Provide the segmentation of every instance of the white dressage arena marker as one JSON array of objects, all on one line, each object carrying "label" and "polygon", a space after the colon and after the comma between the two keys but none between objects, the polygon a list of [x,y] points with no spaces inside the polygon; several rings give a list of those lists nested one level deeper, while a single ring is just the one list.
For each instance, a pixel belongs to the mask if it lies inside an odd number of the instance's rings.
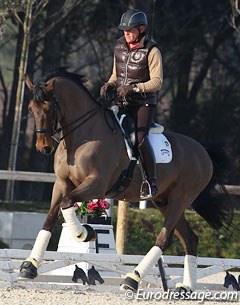
[{"label": "white dressage arena marker", "polygon": [[[91,224],[91,226],[95,231],[97,235],[96,241],[88,242],[77,242],[71,235],[69,231],[67,223],[62,223],[62,230],[59,241],[58,246],[57,252],[80,253],[99,253],[107,255],[110,254],[116,254],[116,249],[113,230],[113,225]],[[55,275],[59,275],[72,276],[75,268],[75,264],[70,266],[55,270],[50,274]],[[76,264],[86,272],[93,266],[86,262],[81,262],[81,263]],[[104,269],[98,269],[101,274],[110,275],[116,276],[118,274],[112,274],[108,272]]]}]

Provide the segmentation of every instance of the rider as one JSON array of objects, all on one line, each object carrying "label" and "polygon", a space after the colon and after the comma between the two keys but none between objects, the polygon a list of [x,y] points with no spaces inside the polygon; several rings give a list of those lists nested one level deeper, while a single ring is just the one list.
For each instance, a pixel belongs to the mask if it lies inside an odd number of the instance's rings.
[{"label": "rider", "polygon": [[117,94],[121,101],[121,107],[126,115],[133,118],[137,127],[137,148],[143,164],[150,187],[142,189],[140,196],[142,200],[151,198],[157,194],[156,177],[156,165],[155,156],[147,135],[152,124],[156,106],[157,99],[156,92],[160,90],[163,78],[161,53],[156,44],[149,40],[146,33],[147,21],[146,14],[142,11],[135,9],[129,9],[122,16],[118,29],[123,30],[124,34],[118,41],[115,47],[114,56],[113,72],[109,80],[100,88],[100,95],[104,96],[107,90],[114,87],[117,89]]}]

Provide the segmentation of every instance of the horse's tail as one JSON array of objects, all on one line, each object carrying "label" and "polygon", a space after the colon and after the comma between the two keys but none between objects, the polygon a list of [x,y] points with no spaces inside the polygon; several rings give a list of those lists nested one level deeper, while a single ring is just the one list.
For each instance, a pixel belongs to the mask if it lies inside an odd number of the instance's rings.
[{"label": "horse's tail", "polygon": [[211,227],[217,230],[222,227],[228,229],[233,226],[232,224],[234,212],[233,198],[227,191],[224,185],[223,181],[226,174],[229,161],[225,153],[222,149],[214,149],[206,148],[207,151],[213,163],[213,175],[209,183],[202,193],[198,197],[193,203],[192,206],[199,215],[204,218]]}]

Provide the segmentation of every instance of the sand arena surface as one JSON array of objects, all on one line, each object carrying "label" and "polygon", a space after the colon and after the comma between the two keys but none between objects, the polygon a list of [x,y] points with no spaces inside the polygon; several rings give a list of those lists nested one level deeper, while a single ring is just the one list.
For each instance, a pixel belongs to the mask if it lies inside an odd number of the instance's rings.
[{"label": "sand arena surface", "polygon": [[[106,280],[104,285],[90,286],[72,283],[71,279],[67,277],[60,280],[56,277],[50,278],[51,277],[40,276],[36,279],[23,281],[19,280],[15,286],[8,282],[0,282],[0,305],[132,305],[175,304],[187,304],[191,305],[196,304],[216,305],[217,304],[240,304],[240,293],[233,290],[231,286],[228,289],[223,287],[225,272],[218,273],[198,280],[197,289],[191,300],[180,300],[173,296],[169,295],[175,291],[164,292],[161,288],[143,288],[140,284],[138,295],[131,292],[120,291],[119,288],[121,281]],[[240,272],[230,272],[237,278]],[[57,286],[54,280],[58,279]],[[207,297],[206,293],[210,294]]]},{"label": "sand arena surface", "polygon": [[[183,303],[191,305],[195,304],[199,304],[214,305],[223,303],[224,304],[239,304],[240,296],[238,294],[238,300],[230,301],[223,300],[219,301],[213,300],[209,301],[195,300],[167,300],[159,299],[146,300],[140,299],[136,300],[136,294],[134,299],[128,300],[126,297],[124,292],[107,293],[105,292],[93,292],[90,288],[84,291],[78,290],[52,290],[32,288],[31,289],[21,288],[10,288],[0,288],[0,305],[44,305],[42,304],[51,305],[96,305],[131,305],[135,304],[139,305],[144,304],[150,305],[155,304],[183,304]],[[159,297],[159,294],[155,296]]]}]

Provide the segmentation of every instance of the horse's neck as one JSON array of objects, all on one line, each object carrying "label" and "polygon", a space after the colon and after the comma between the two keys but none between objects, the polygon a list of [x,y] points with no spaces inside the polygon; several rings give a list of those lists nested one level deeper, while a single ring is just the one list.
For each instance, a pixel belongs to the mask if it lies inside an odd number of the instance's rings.
[{"label": "horse's neck", "polygon": [[70,84],[71,85],[64,90],[63,88],[58,94],[58,98],[60,110],[60,124],[63,129],[63,136],[70,132],[69,136],[65,137],[72,140],[75,137],[82,137],[86,136],[86,131],[91,123],[91,118],[88,119],[90,116],[98,106],[87,92],[83,89],[74,84]]},{"label": "horse's neck", "polygon": [[62,113],[61,123],[62,127],[82,117],[97,106],[94,102],[94,101],[84,90],[80,88],[77,91],[75,87],[75,90],[71,92],[66,92],[62,99],[60,98],[61,99],[60,106]]},{"label": "horse's neck", "polygon": [[[63,86],[59,90],[59,104],[61,111],[61,119],[60,123],[62,127],[67,126],[76,120],[82,117],[97,106],[93,99],[84,88],[82,88],[75,84],[69,81],[65,81],[65,83],[61,84]],[[80,122],[82,120],[79,120],[79,124]]]}]

